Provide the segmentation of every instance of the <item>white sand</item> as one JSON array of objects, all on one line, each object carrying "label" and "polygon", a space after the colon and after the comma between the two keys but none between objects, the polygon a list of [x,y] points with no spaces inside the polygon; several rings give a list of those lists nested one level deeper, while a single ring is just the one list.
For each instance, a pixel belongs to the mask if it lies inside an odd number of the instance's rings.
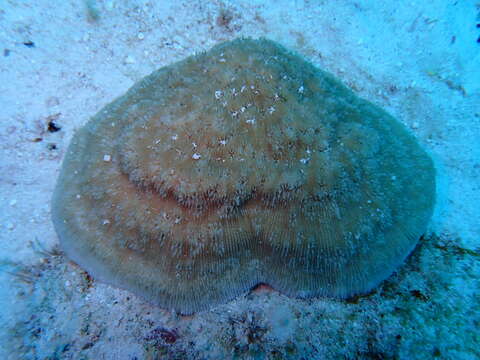
[{"label": "white sand", "polygon": [[[463,296],[468,308],[469,294],[478,293],[478,258],[471,254],[480,247],[480,7],[474,1],[0,1],[0,358],[60,356],[96,358],[93,353],[107,358],[129,359],[168,350],[170,345],[181,358],[190,343],[195,343],[196,355],[221,359],[233,337],[227,339],[230,328],[236,335],[238,352],[246,340],[248,351],[282,346],[281,356],[294,356],[303,353],[334,358],[340,345],[350,356],[366,357],[367,334],[348,321],[343,325],[356,337],[345,339],[356,346],[341,345],[324,338],[312,322],[310,335],[292,331],[296,320],[289,309],[296,309],[299,321],[313,318],[309,312],[342,314],[335,321],[328,315],[317,321],[337,335],[350,310],[337,301],[316,300],[312,302],[289,299],[272,292],[253,294],[200,316],[184,319],[151,307],[127,293],[95,282],[92,288],[86,285],[80,268],[55,258],[50,265],[38,265],[44,256],[32,244],[37,238],[41,248],[51,250],[59,242],[50,220],[50,199],[62,158],[72,134],[102,107],[124,92],[136,81],[154,70],[236,36],[268,37],[300,53],[316,65],[333,73],[361,96],[385,108],[410,128],[434,159],[438,171],[438,204],[430,228],[455,251],[464,251],[469,273],[459,273],[459,264],[438,270],[438,274],[422,273],[421,288],[428,292],[427,279],[452,274],[449,297]],[[160,327],[184,329],[175,345],[165,344],[166,350],[139,333]],[[377,334],[388,337],[372,301],[360,306],[365,315],[357,319],[380,324]],[[257,322],[267,327],[259,341],[248,341],[246,326]],[[445,358],[475,358],[467,348],[438,350]],[[86,316],[95,316],[94,327],[100,329],[95,335],[82,328]],[[18,271],[23,265],[34,284],[23,285]],[[404,339],[399,351],[400,357],[413,358]],[[52,118],[62,129],[56,132],[48,132],[48,123]],[[87,4],[96,9],[100,19],[88,18]],[[432,323],[421,331],[434,332],[441,327]],[[204,334],[196,328],[211,325],[215,330]],[[42,330],[32,336],[33,322]],[[459,322],[466,321],[467,313],[461,313]],[[88,337],[93,345],[79,343]],[[386,302],[379,294],[373,301]],[[320,343],[323,353],[310,342]],[[236,314],[232,321],[226,309]],[[294,351],[287,346],[304,346]],[[434,273],[436,265],[425,267]],[[272,310],[274,305],[286,311]]]}]

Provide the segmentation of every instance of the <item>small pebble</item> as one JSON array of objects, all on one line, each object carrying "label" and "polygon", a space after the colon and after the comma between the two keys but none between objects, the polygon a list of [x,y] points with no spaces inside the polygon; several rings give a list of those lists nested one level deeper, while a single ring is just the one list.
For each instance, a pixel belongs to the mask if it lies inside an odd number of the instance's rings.
[{"label": "small pebble", "polygon": [[111,161],[111,156],[107,154],[106,153],[103,157],[103,159],[106,163],[107,162]]},{"label": "small pebble", "polygon": [[15,206],[17,202],[17,201],[18,200],[14,199],[10,201],[9,204],[11,206]]},{"label": "small pebble", "polygon": [[143,40],[145,36],[144,35],[141,31],[137,36],[139,40]]},{"label": "small pebble", "polygon": [[53,107],[59,105],[60,102],[58,98],[53,96],[51,97],[49,97],[46,101],[46,105],[49,107]]},{"label": "small pebble", "polygon": [[133,56],[129,55],[125,58],[125,63],[127,64],[131,64],[135,63],[135,58]]},{"label": "small pebble", "polygon": [[411,126],[412,129],[418,129],[419,127],[419,123],[417,122],[413,122]]}]

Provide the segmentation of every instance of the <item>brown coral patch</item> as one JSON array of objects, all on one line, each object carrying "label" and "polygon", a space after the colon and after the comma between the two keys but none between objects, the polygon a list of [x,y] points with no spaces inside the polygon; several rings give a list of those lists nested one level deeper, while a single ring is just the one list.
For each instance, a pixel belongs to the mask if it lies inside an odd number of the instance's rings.
[{"label": "brown coral patch", "polygon": [[218,45],[208,52],[158,70],[140,81],[123,96],[107,106],[74,136],[65,158],[53,200],[53,221],[66,253],[96,277],[139,294],[161,306],[189,313],[229,299],[259,283],[266,283],[289,295],[345,297],[368,291],[391,273],[402,262],[424,231],[433,208],[435,182],[432,162],[404,127],[379,108],[357,97],[332,77],[271,41],[243,39]]}]

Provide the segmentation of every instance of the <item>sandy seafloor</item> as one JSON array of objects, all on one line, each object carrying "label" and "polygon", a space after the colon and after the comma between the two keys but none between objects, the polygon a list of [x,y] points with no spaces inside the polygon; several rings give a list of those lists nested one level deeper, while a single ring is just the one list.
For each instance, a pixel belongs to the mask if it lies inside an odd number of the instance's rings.
[{"label": "sandy seafloor", "polygon": [[[1,0],[0,13],[0,359],[426,359],[480,359],[479,249],[480,245],[480,57],[480,3],[472,0],[388,1],[319,0],[213,1],[101,1]],[[303,55],[314,64],[334,74],[361,96],[383,107],[406,125],[433,157],[437,170],[438,200],[429,231],[403,267],[369,295],[345,301],[326,299],[303,300],[290,298],[264,287],[213,309],[186,317],[150,305],[132,294],[95,281],[62,254],[50,218],[50,200],[63,155],[73,133],[95,113],[151,71],[238,36],[268,37]]]}]

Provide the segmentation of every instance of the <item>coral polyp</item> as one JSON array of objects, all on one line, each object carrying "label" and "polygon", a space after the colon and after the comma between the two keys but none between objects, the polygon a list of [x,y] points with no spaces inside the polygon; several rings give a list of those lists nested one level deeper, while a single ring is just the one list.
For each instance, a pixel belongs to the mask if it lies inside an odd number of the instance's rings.
[{"label": "coral polyp", "polygon": [[218,45],[209,51],[160,69],[138,82],[124,95],[105,107],[75,134],[66,154],[53,199],[53,221],[63,247],[69,256],[97,278],[131,291],[163,307],[189,313],[229,300],[259,283],[267,283],[287,295],[305,297],[316,296],[345,297],[369,291],[401,264],[425,231],[434,206],[435,174],[432,161],[403,126],[380,108],[359,98],[329,74],[316,68],[299,56],[268,40],[240,39]]}]

